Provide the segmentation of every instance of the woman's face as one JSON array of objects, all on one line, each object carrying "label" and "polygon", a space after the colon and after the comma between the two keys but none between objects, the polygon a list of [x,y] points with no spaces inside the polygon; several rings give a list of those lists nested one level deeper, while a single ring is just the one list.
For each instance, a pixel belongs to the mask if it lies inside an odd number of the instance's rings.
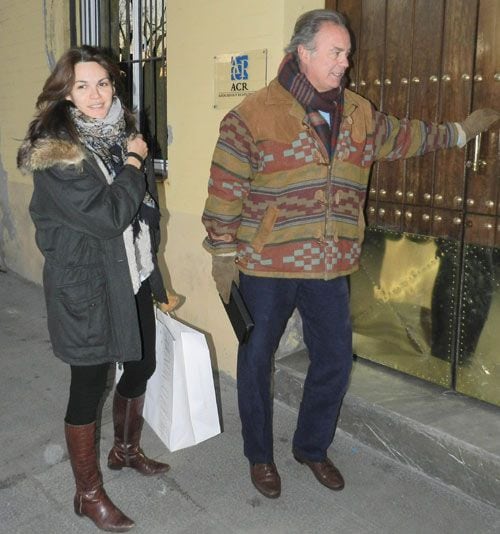
[{"label": "woman's face", "polygon": [[75,77],[75,81],[70,93],[65,98],[69,100],[84,114],[88,117],[102,119],[106,117],[111,106],[114,94],[114,86],[109,78],[109,74],[101,65],[96,62],[82,62],[76,64],[74,68]]}]

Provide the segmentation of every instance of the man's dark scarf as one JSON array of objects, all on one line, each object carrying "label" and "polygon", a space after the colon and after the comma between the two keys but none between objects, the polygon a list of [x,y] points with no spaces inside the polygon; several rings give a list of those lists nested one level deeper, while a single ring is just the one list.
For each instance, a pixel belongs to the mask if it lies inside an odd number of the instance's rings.
[{"label": "man's dark scarf", "polygon": [[[283,60],[278,71],[278,81],[305,109],[311,124],[321,139],[331,158],[334,154],[342,118],[343,104],[343,88],[341,87],[332,89],[326,92],[319,93],[311,84],[305,75],[300,72],[297,62],[292,54],[287,54]],[[327,112],[330,116],[330,126],[319,112],[320,111]]]},{"label": "man's dark scarf", "polygon": [[[126,126],[123,109],[120,100],[115,97],[106,118],[102,119],[91,118],[83,114],[75,107],[70,108],[72,119],[81,142],[90,152],[97,155],[103,163],[110,175],[114,178],[123,168],[126,157],[128,136],[126,130]],[[147,191],[146,195],[131,223],[135,241],[140,231],[140,222],[144,222],[151,228],[159,229],[160,211],[155,201]]]}]

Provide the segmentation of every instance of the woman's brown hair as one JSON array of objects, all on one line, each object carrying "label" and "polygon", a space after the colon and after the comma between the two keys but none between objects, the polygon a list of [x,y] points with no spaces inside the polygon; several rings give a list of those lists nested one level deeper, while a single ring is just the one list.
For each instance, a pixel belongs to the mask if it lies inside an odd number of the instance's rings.
[{"label": "woman's brown hair", "polygon": [[[72,102],[65,98],[71,91],[75,81],[75,64],[85,62],[96,62],[107,71],[109,77],[115,88],[117,96],[121,97],[123,88],[120,69],[118,63],[103,49],[85,45],[80,47],[71,48],[62,55],[45,83],[36,103],[37,113],[34,120],[30,123],[26,137],[29,141],[33,142],[42,137],[52,137],[69,139],[76,143],[79,142],[78,137],[69,114],[69,107],[73,106]],[[135,130],[135,119],[131,112],[124,107],[127,131],[131,132]]]}]

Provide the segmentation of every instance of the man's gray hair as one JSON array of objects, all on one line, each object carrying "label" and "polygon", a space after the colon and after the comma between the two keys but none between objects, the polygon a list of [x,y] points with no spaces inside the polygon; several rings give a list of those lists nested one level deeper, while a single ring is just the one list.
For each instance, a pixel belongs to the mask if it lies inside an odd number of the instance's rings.
[{"label": "man's gray hair", "polygon": [[332,10],[320,9],[316,9],[307,12],[301,15],[297,20],[294,28],[294,32],[290,42],[285,49],[285,53],[292,53],[298,61],[298,46],[303,45],[307,50],[312,51],[315,49],[314,39],[322,24],[326,22],[340,26],[348,30],[345,17],[340,13]]}]

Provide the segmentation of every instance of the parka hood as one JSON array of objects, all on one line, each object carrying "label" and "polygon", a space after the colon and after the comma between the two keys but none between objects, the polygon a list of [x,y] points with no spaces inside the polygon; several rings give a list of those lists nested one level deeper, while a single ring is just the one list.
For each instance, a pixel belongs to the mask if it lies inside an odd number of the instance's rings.
[{"label": "parka hood", "polygon": [[33,142],[25,140],[19,149],[17,157],[17,165],[20,170],[24,172],[32,172],[46,169],[56,165],[60,166],[77,165],[81,163],[85,156],[83,148],[81,146],[66,140],[51,138],[41,138]]}]

